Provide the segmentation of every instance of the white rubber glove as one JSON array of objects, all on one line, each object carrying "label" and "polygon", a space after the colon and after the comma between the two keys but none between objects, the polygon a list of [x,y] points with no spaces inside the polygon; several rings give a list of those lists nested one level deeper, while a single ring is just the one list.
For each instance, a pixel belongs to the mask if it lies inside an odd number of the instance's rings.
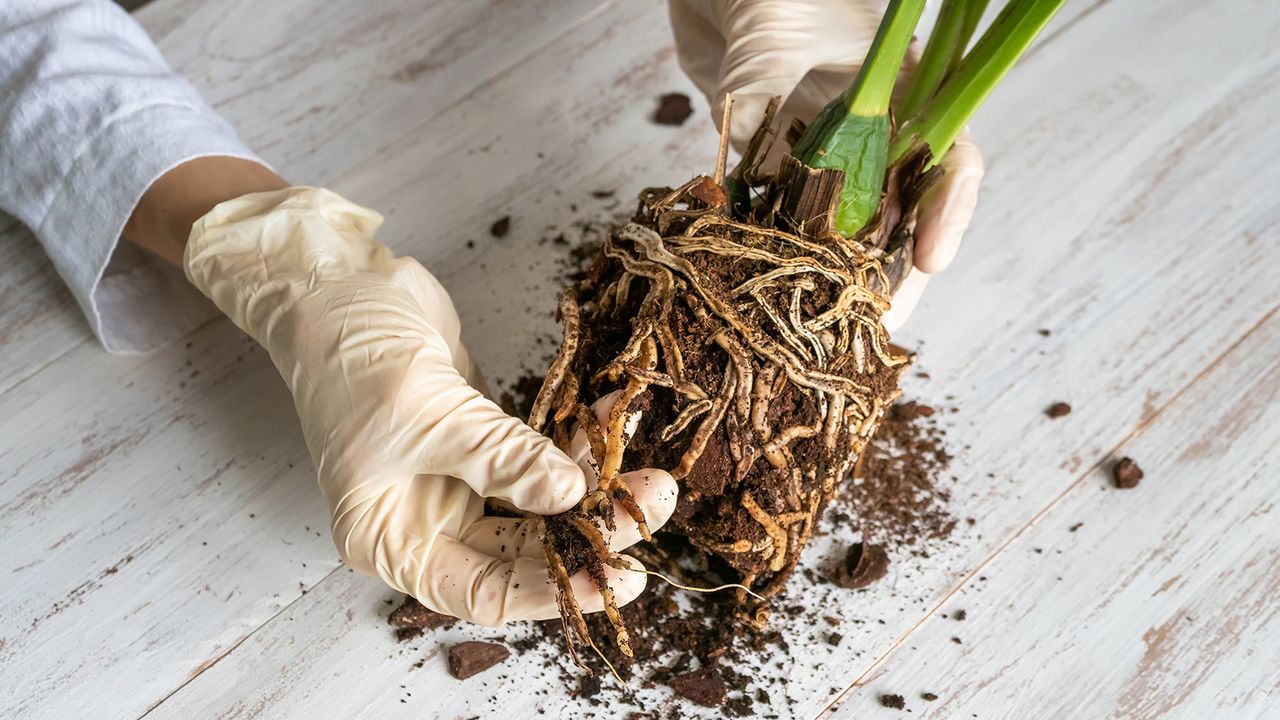
[{"label": "white rubber glove", "polygon": [[[720,122],[725,96],[734,95],[731,141],[741,152],[757,127],[770,97],[782,96],[779,127],[785,131],[795,117],[807,122],[851,83],[874,37],[884,5],[870,0],[668,0],[680,65],[707,98],[715,121]],[[922,200],[917,218],[914,266],[883,321],[892,332],[906,320],[928,281],[928,274],[944,270],[954,258],[974,210],[983,169],[982,157],[965,132],[941,161],[945,176]],[[776,142],[764,168],[774,167],[786,147]],[[911,55],[903,67],[908,74],[915,64]]]},{"label": "white rubber glove", "polygon": [[[302,187],[249,195],[218,205],[193,226],[185,257],[186,276],[241,328],[265,347],[291,390],[322,490],[332,512],[331,530],[341,558],[357,570],[377,577],[432,609],[485,625],[557,617],[556,599],[533,520],[484,516],[484,497],[498,498],[531,513],[553,514],[568,510],[583,496],[594,473],[555,448],[551,441],[503,412],[481,393],[482,380],[461,342],[459,321],[444,287],[413,258],[399,258],[372,237],[383,218],[326,190]],[[624,476],[654,529],[667,521],[675,506],[676,484],[666,472],[636,471]],[[605,568],[619,603],[633,600],[645,586],[645,574]],[[619,506],[616,532],[605,534],[616,551],[638,541],[639,530]],[[601,610],[604,601],[584,571],[572,578],[584,610]]]}]

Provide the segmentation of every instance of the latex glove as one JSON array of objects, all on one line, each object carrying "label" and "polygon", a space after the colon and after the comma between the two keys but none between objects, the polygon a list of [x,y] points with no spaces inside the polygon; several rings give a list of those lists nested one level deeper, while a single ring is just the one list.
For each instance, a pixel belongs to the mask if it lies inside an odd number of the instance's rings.
[{"label": "latex glove", "polygon": [[[185,273],[219,308],[266,349],[291,390],[321,488],[332,513],[331,529],[340,557],[357,570],[377,577],[432,609],[485,625],[557,616],[556,600],[533,520],[485,516],[483,497],[496,498],[535,514],[555,514],[571,508],[588,490],[588,473],[547,439],[503,412],[482,394],[480,376],[460,340],[460,323],[444,287],[413,258],[399,258],[372,237],[382,217],[321,188],[290,188],[249,195],[219,205],[194,224],[184,257]],[[675,510],[675,484],[667,472],[630,472],[625,478],[655,529]],[[645,586],[644,574],[605,568],[619,603],[634,599]],[[587,611],[601,609],[602,597],[584,572],[573,578],[575,593]],[[638,529],[618,507],[618,530],[606,536],[618,551],[639,539]]]},{"label": "latex glove", "polygon": [[[680,65],[708,100],[715,122],[720,123],[725,96],[735,97],[730,130],[733,145],[741,152],[758,126],[768,100],[776,95],[783,97],[779,127],[785,131],[795,117],[807,122],[851,83],[873,39],[882,14],[883,4],[864,0],[668,0]],[[892,331],[903,323],[922,293],[929,274],[944,270],[955,256],[976,205],[979,185],[984,172],[982,158],[966,131],[942,160],[943,177],[922,199],[917,217],[914,265],[883,321]],[[786,145],[775,143],[765,169],[774,168]],[[903,73],[913,70],[915,58],[910,53]]]}]

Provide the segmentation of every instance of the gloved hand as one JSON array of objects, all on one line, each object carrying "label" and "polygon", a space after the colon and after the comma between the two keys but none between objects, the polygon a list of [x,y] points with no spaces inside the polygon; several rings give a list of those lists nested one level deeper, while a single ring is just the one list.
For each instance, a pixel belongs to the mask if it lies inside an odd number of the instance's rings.
[{"label": "gloved hand", "polygon": [[[725,96],[734,95],[730,137],[736,149],[743,150],[761,120],[766,104],[775,95],[783,97],[779,127],[785,130],[795,117],[807,122],[850,85],[873,39],[881,17],[882,4],[866,0],[668,0],[680,65],[707,98],[715,121],[720,122]],[[928,282],[929,274],[946,269],[955,255],[974,211],[983,170],[982,157],[965,132],[940,162],[945,175],[922,199],[917,217],[914,267],[895,297],[883,322],[893,331],[906,320]],[[781,142],[775,143],[765,170],[786,150]],[[903,71],[909,74],[915,63],[910,53]]]},{"label": "gloved hand", "polygon": [[[460,340],[459,320],[442,285],[413,258],[399,258],[372,237],[382,217],[323,189],[297,187],[245,196],[216,206],[193,226],[183,262],[187,277],[241,328],[265,347],[290,389],[331,515],[332,534],[341,558],[357,570],[377,577],[432,609],[485,625],[558,616],[555,595],[533,519],[485,516],[483,497],[497,498],[530,513],[553,514],[568,510],[584,495],[594,474],[587,462],[581,466],[528,426],[505,414],[481,393],[482,380]],[[624,475],[653,528],[665,523],[675,506],[676,486],[669,474],[654,469]],[[645,574],[605,568],[619,603],[634,599],[645,586]],[[573,578],[574,590],[585,611],[602,609],[603,599],[584,571]],[[640,532],[619,506],[616,532],[605,534],[616,551],[636,542]],[[607,398],[596,410],[609,411]]]}]

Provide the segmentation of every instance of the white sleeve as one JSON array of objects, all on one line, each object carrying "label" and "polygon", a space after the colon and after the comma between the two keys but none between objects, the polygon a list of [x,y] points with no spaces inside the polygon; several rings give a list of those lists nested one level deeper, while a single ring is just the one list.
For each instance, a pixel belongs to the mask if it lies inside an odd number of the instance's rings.
[{"label": "white sleeve", "polygon": [[217,312],[185,281],[180,271],[118,239],[140,197],[156,178],[187,160],[209,155],[258,159],[187,82],[171,70],[142,28],[111,0],[0,0],[0,208],[30,227],[81,306],[94,331],[108,352],[145,352],[209,319]]}]

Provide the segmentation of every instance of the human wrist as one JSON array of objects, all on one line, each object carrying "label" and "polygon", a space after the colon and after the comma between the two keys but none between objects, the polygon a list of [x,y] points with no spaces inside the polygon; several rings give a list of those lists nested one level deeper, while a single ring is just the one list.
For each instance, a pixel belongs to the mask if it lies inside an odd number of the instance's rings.
[{"label": "human wrist", "polygon": [[248,159],[226,156],[210,156],[189,160],[173,168],[154,181],[139,201],[125,226],[122,234],[125,239],[154,253],[174,265],[181,265],[184,251],[192,225],[219,203],[249,194],[288,187],[288,183],[264,165]]}]

